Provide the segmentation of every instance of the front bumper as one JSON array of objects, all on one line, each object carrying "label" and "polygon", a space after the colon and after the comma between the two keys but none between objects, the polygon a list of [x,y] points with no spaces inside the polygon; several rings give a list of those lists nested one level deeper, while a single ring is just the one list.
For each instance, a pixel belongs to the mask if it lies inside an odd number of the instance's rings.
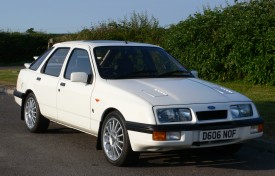
[{"label": "front bumper", "polygon": [[[126,122],[126,125],[131,143],[132,149],[135,151],[161,151],[178,150],[188,148],[199,148],[216,146],[225,145],[243,142],[247,140],[257,138],[262,136],[264,132],[251,133],[251,127],[254,126],[259,125],[264,123],[263,119],[259,117],[259,118],[221,122],[214,123],[188,124],[166,125],[152,125],[130,122]],[[201,131],[212,130],[228,129],[232,129],[232,128],[236,129],[237,128],[239,132],[239,136],[235,139],[211,141],[209,142],[199,142],[199,136]],[[152,133],[155,131],[163,131],[168,132],[175,131],[179,131],[181,135],[180,140],[166,141],[154,141],[152,138]]]}]

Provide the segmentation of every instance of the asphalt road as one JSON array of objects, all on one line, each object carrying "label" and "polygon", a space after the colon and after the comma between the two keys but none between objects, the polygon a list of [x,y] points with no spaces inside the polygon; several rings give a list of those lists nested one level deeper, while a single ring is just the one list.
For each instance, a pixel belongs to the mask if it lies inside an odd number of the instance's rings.
[{"label": "asphalt road", "polygon": [[89,175],[93,176],[100,175],[118,175],[122,176],[131,175],[166,175],[164,176],[174,175],[232,175],[237,176],[250,175],[254,176],[265,175],[275,176],[275,154],[252,148],[246,145],[238,152],[234,155],[230,156],[218,156],[212,153],[204,152],[186,151],[180,154],[174,153],[147,153],[141,155],[139,162],[130,167],[115,167],[109,164],[105,159],[102,151],[95,150],[95,137],[52,123],[49,129],[46,133],[37,134],[29,133],[25,127],[24,122],[20,120],[20,107],[16,105],[12,96],[0,93],[0,176],[11,175],[28,176],[41,176],[46,175],[50,176],[73,175]]}]

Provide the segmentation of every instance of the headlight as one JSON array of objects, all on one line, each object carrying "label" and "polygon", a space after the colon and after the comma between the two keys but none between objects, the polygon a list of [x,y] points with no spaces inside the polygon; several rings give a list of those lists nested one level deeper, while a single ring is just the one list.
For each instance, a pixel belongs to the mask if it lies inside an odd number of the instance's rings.
[{"label": "headlight", "polygon": [[253,116],[252,106],[249,104],[240,104],[238,105],[231,105],[230,108],[231,113],[233,118],[239,118]]},{"label": "headlight", "polygon": [[190,121],[192,120],[192,117],[190,109],[182,108],[168,108],[166,109],[158,109],[156,110],[158,121],[161,123],[181,122]]}]

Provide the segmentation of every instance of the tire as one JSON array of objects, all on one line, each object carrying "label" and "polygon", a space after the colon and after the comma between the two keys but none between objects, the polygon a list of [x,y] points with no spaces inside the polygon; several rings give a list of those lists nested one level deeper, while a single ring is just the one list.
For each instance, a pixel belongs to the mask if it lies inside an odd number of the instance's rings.
[{"label": "tire", "polygon": [[116,166],[126,166],[131,164],[138,159],[140,153],[136,153],[132,151],[127,131],[125,125],[123,116],[117,111],[113,111],[107,115],[103,123],[101,134],[101,140],[104,153],[105,156],[108,161],[112,164]]},{"label": "tire", "polygon": [[44,117],[42,115],[40,112],[39,105],[34,94],[33,93],[29,93],[26,98],[24,104],[24,120],[27,128],[30,132],[35,133],[47,131],[49,124],[50,121]]}]

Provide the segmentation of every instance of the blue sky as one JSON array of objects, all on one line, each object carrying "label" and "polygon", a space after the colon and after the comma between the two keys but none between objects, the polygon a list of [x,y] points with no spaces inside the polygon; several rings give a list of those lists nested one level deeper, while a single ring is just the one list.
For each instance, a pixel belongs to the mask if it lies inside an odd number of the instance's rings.
[{"label": "blue sky", "polygon": [[68,33],[77,32],[85,28],[91,27],[91,24],[96,24],[103,21],[113,20],[117,21],[126,17],[130,17],[132,12],[141,13],[147,12],[148,16],[152,15],[159,20],[161,26],[165,27],[171,24],[175,24],[193,14],[196,12],[202,12],[203,6],[213,7],[222,5],[224,7],[226,6],[226,2],[233,5],[234,0],[160,0],[42,0],[1,0],[0,13],[0,30],[9,31],[16,31],[23,32],[30,28],[34,28],[35,30],[50,33]]}]

